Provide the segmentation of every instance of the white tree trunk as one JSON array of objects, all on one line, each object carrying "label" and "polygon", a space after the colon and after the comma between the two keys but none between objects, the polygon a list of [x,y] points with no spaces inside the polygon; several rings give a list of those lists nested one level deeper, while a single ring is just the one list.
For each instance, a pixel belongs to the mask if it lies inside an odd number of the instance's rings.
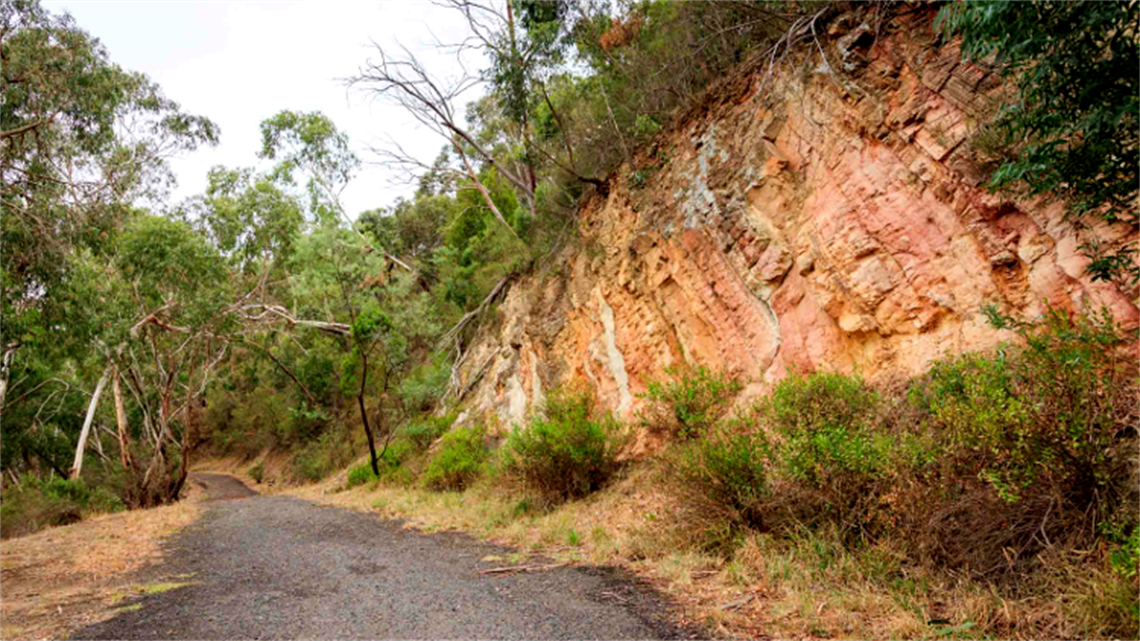
[{"label": "white tree trunk", "polygon": [[113,367],[109,365],[105,370],[103,376],[99,381],[93,394],[80,435],[73,464],[71,471],[71,478],[79,478],[82,466],[84,452],[99,400],[109,378]]},{"label": "white tree trunk", "polygon": [[15,345],[11,345],[4,348],[3,354],[0,358],[0,412],[2,412],[5,398],[8,386],[10,371],[10,365],[16,349]]},{"label": "white tree trunk", "polygon": [[116,412],[117,433],[120,451],[120,456],[121,462],[125,470],[131,470],[132,464],[129,442],[130,444],[127,416],[121,389],[119,373],[117,369],[113,373],[113,389]]}]

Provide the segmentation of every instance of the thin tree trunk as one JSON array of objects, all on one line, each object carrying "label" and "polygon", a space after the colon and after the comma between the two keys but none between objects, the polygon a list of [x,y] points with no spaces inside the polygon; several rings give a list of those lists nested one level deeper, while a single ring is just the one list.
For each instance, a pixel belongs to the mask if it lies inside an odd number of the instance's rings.
[{"label": "thin tree trunk", "polygon": [[379,476],[378,460],[373,433],[369,424],[364,397],[366,387],[368,363],[367,360],[367,355],[362,353],[362,371],[360,391],[357,398],[363,425],[369,446],[371,467],[375,475]]},{"label": "thin tree trunk", "polygon": [[86,444],[100,397],[111,373],[112,367],[108,366],[105,370],[94,391],[80,435],[70,476],[74,479],[80,476],[83,460],[83,456]]},{"label": "thin tree trunk", "polygon": [[133,467],[133,461],[130,452],[130,439],[128,429],[128,422],[121,387],[118,369],[116,367],[112,380],[117,423],[117,432],[120,450],[120,459],[125,471],[130,471]]},{"label": "thin tree trunk", "polygon": [[185,423],[180,455],[180,467],[178,479],[173,483],[167,501],[172,503],[178,500],[179,495],[188,475],[192,454],[196,444],[196,439],[194,435],[198,419],[195,403],[198,397],[194,395],[190,386],[187,394],[188,400],[184,411]]},{"label": "thin tree trunk", "polygon": [[625,142],[624,137],[614,115],[603,83],[599,82],[599,88],[603,97],[606,108],[612,124],[614,127],[624,154],[626,162],[632,170],[632,158]]}]

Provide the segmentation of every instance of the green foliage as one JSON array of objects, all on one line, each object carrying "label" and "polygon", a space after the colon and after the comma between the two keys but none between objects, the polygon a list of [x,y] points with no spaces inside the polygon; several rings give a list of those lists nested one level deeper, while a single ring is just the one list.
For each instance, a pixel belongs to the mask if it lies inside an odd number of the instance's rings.
[{"label": "green foliage", "polygon": [[6,488],[3,502],[0,506],[0,536],[7,538],[29,534],[45,527],[68,524],[78,521],[86,514],[114,512],[124,509],[124,503],[105,487],[90,488],[82,479],[65,479],[54,476],[44,480],[28,473],[21,478],[20,483]]},{"label": "green foliage", "polygon": [[601,488],[619,469],[618,456],[628,439],[621,425],[610,414],[594,417],[593,398],[585,393],[556,392],[549,395],[542,415],[536,415],[526,428],[517,427],[511,432],[503,452],[502,471],[519,478],[549,501],[556,502],[583,497]]},{"label": "green foliage", "polygon": [[913,401],[930,414],[948,447],[964,460],[963,465],[973,468],[1008,502],[1018,501],[1026,489],[1039,480],[1091,494],[1113,482],[1114,452],[1121,433],[1135,435],[1135,425],[1130,425],[1121,410],[1135,403],[1127,361],[1122,361],[1118,350],[1126,340],[1107,311],[1098,316],[1072,316],[1062,310],[1051,308],[1040,322],[1023,324],[990,311],[992,322],[1002,327],[1014,327],[1024,340],[1024,348],[1015,353],[1005,348],[994,355],[969,354],[934,365],[926,382],[910,390]]},{"label": "green foliage", "polygon": [[296,480],[316,482],[322,479],[329,474],[345,467],[357,456],[359,442],[354,442],[348,426],[342,424],[323,432],[316,438],[302,444],[295,448],[292,457],[292,475]]},{"label": "green foliage", "polygon": [[366,462],[361,464],[351,467],[347,475],[346,487],[351,488],[362,485],[374,480],[378,480],[378,477],[373,473],[370,463]]},{"label": "green foliage", "polygon": [[879,403],[879,396],[859,378],[836,373],[813,373],[806,376],[793,372],[777,384],[770,395],[757,408],[765,424],[778,439],[777,451],[782,471],[789,477],[816,489],[847,483],[858,484],[882,475],[887,471],[892,443],[876,432],[876,421]]},{"label": "green foliage", "polygon": [[52,14],[34,0],[5,1],[0,17],[4,34],[2,45],[4,98],[0,113],[5,144],[0,146],[4,216],[0,220],[0,241],[5,249],[0,263],[0,325],[4,326],[5,342],[34,342],[28,333],[38,329],[56,341],[74,341],[70,330],[81,323],[74,309],[58,308],[54,289],[68,281],[77,256],[86,251],[102,255],[134,212],[130,200],[140,196],[163,196],[171,178],[165,157],[218,141],[218,127],[208,119],[186,113],[145,75],[125,70],[112,62],[104,45],[78,26],[72,16]]},{"label": "green foliage", "polygon": [[723,373],[714,372],[701,365],[694,370],[682,371],[671,368],[664,370],[670,378],[649,381],[646,392],[638,396],[646,400],[646,405],[639,417],[641,427],[657,431],[664,431],[678,438],[694,438],[704,433],[720,418],[733,398],[744,387],[740,381]]},{"label": "green foliage", "polygon": [[258,462],[247,471],[249,475],[256,483],[260,484],[263,480],[265,471],[262,463]]},{"label": "green foliage", "polygon": [[486,434],[485,428],[481,425],[454,429],[443,436],[436,452],[430,461],[421,478],[426,487],[436,490],[463,490],[478,477],[488,456],[488,452],[484,442]]},{"label": "green foliage", "polygon": [[[1140,21],[1140,5],[1132,2],[1068,2],[993,0],[971,0],[946,4],[940,12],[937,25],[944,34],[961,36],[964,54],[978,60],[993,57],[1004,75],[1014,80],[1019,95],[999,113],[996,123],[1016,145],[1016,154],[998,167],[990,181],[993,188],[1023,187],[1031,194],[1054,194],[1067,200],[1071,216],[1101,215],[1110,222],[1123,221],[1133,224],[1138,220],[1137,189],[1140,182],[1140,80],[1135,72],[1140,66],[1140,43],[1134,35]],[[1091,268],[1096,279],[1130,275],[1134,284],[1140,275],[1135,262],[1121,262],[1128,254],[1116,254],[1116,259],[1103,257]]]},{"label": "green foliage", "polygon": [[1109,564],[1113,571],[1125,579],[1135,580],[1140,572],[1140,527],[1135,524],[1125,525],[1118,522],[1110,522],[1106,521],[1101,524],[1099,533],[1113,544],[1109,554]]},{"label": "green foliage", "polygon": [[683,446],[676,460],[677,479],[687,491],[697,494],[699,499],[707,502],[716,510],[718,518],[724,518],[734,525],[758,529],[764,528],[764,502],[772,495],[766,475],[766,468],[772,455],[769,443],[763,432],[747,429],[746,425],[734,421],[708,430],[702,437]]},{"label": "green foliage", "polygon": [[426,451],[436,440],[450,429],[456,418],[456,413],[442,416],[433,416],[410,424],[401,430],[401,436],[406,439],[419,451]]},{"label": "green foliage", "polygon": [[428,411],[433,407],[446,390],[451,374],[451,366],[445,354],[438,354],[430,361],[411,370],[409,374],[401,383],[398,390],[405,407],[410,411]]}]

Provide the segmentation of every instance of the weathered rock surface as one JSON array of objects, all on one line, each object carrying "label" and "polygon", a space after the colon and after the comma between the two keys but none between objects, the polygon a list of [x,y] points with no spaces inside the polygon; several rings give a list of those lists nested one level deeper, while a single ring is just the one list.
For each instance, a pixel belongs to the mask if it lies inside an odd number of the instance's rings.
[{"label": "weathered rock surface", "polygon": [[1131,229],[1079,229],[1064,220],[1062,204],[1021,201],[989,193],[970,136],[992,111],[1002,88],[997,77],[962,59],[955,45],[938,46],[930,13],[906,16],[881,27],[878,39],[856,14],[834,21],[827,63],[810,72],[765,79],[762,69],[724,85],[683,127],[640,156],[636,170],[647,178],[639,189],[623,179],[634,171],[627,166],[605,200],[598,198],[581,211],[581,242],[564,250],[553,268],[515,284],[500,309],[504,323],[479,338],[461,373],[465,380],[484,372],[464,401],[470,417],[495,413],[505,425],[521,421],[551,387],[572,382],[589,384],[603,405],[626,418],[637,410],[647,381],[668,365],[705,365],[750,379],[749,394],[759,393],[790,369],[858,371],[870,379],[922,373],[935,358],[967,350],[985,349],[1012,337],[989,326],[981,310],[987,303],[1022,318],[1036,318],[1050,305],[1071,310],[1106,307],[1128,327],[1138,324],[1137,293],[1088,278],[1080,246],[1095,238],[1110,245],[1136,240]]}]

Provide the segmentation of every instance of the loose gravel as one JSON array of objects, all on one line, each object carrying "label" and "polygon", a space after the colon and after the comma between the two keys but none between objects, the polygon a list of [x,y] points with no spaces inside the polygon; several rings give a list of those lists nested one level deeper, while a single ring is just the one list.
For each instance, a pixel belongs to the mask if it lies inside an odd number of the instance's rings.
[{"label": "loose gravel", "polygon": [[167,563],[150,573],[150,579],[187,582],[182,587],[125,601],[121,615],[77,632],[76,639],[538,639],[606,638],[611,639],[686,638],[695,634],[670,624],[666,604],[653,590],[610,569],[566,567],[542,572],[483,576],[478,571],[504,564],[480,559],[510,554],[510,550],[455,533],[425,534],[403,528],[400,522],[281,496],[258,496],[231,476],[198,474],[191,480],[205,487],[210,503],[202,519],[169,542]]}]

